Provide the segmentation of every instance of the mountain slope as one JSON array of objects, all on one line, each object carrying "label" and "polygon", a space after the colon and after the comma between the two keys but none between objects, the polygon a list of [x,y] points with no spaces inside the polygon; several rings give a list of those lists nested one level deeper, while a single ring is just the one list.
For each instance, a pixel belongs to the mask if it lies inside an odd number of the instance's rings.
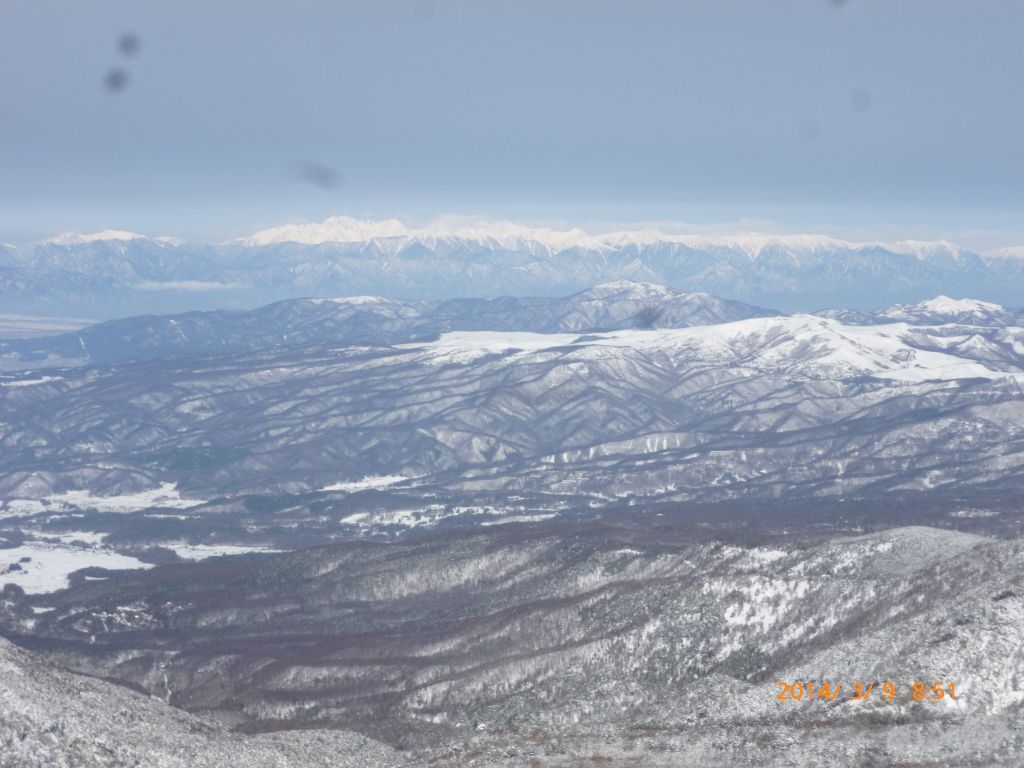
[{"label": "mountain slope", "polygon": [[129,768],[142,765],[158,768],[225,768],[239,766],[276,766],[280,768],[385,768],[402,762],[392,750],[365,737],[340,731],[324,731],[262,736],[240,737],[169,706],[161,700],[105,682],[66,672],[0,637],[0,768],[41,768],[45,766],[88,766],[92,768]]}]

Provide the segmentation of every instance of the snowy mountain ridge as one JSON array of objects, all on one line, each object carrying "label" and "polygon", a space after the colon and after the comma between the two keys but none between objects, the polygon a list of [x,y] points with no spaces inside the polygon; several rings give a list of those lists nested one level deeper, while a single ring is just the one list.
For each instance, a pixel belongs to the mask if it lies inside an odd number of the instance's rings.
[{"label": "snowy mountain ridge", "polygon": [[697,249],[729,248],[743,252],[753,260],[768,247],[779,247],[794,251],[817,252],[838,249],[863,249],[877,247],[922,258],[939,252],[957,254],[964,250],[949,241],[854,242],[818,234],[769,234],[753,233],[712,235],[667,233],[653,228],[591,233],[580,228],[560,229],[529,226],[508,221],[483,221],[468,225],[450,224],[442,221],[417,228],[409,226],[396,219],[362,220],[347,216],[336,216],[317,223],[293,224],[266,229],[238,239],[239,244],[255,247],[286,243],[313,245],[328,243],[353,243],[381,239],[397,240],[393,247],[397,250],[417,243],[431,245],[441,242],[466,241],[485,248],[502,247],[520,247],[526,244],[543,245],[552,255],[572,248],[608,252],[631,246],[649,246],[661,243],[674,243]]},{"label": "snowy mountain ridge", "polygon": [[[695,249],[735,248],[754,260],[764,249],[773,247],[812,253],[839,249],[854,250],[878,248],[923,259],[939,253],[956,255],[968,251],[948,240],[855,241],[819,234],[781,234],[753,232],[721,235],[673,233],[651,228],[590,232],[578,227],[563,229],[533,226],[502,220],[483,220],[468,224],[439,220],[420,227],[411,226],[395,218],[376,220],[342,216],[332,216],[320,222],[288,224],[269,228],[228,241],[251,248],[288,243],[311,245],[334,243],[350,244],[382,240],[400,241],[392,246],[399,250],[412,244],[433,245],[463,241],[486,248],[522,246],[532,244],[544,246],[552,254],[571,249],[593,250],[607,252],[631,246],[648,246],[664,243],[680,244]],[[69,246],[106,241],[151,240],[181,246],[187,243],[181,238],[166,236],[151,237],[140,233],[109,229],[89,234],[65,233],[39,242],[46,244]],[[991,253],[1003,257],[1024,255],[1024,246],[999,249]]]},{"label": "snowy mountain ridge", "polygon": [[[752,373],[838,380],[865,375],[907,382],[1007,377],[1024,382],[1024,368],[1015,367],[1009,371],[991,369],[978,361],[938,349],[956,349],[967,341],[972,333],[942,334],[941,341],[924,329],[904,324],[857,326],[811,315],[798,315],[785,317],[757,318],[721,324],[677,329],[625,330],[577,337],[571,334],[546,334],[523,332],[453,332],[444,334],[436,341],[404,346],[421,350],[440,364],[492,354],[508,353],[532,355],[555,351],[562,355],[570,347],[580,359],[605,359],[636,353],[662,355],[717,365],[741,366]],[[1024,329],[1013,329],[1013,340],[1024,344]]]},{"label": "snowy mountain ridge", "polygon": [[563,295],[603,283],[627,280],[661,284],[677,290],[706,293],[785,310],[815,311],[829,305],[871,310],[885,304],[912,303],[940,294],[972,296],[982,300],[1013,304],[1024,294],[1024,258],[977,254],[947,241],[854,242],[818,234],[676,234],[652,228],[603,232],[530,226],[509,222],[442,220],[417,228],[396,219],[370,220],[338,216],[319,223],[288,224],[220,244],[186,244],[175,238],[152,238],[115,230],[84,235],[66,235],[17,248],[0,248],[0,298],[11,312],[111,318],[144,312],[177,312],[194,309],[243,308],[290,298],[377,295],[417,299]]}]

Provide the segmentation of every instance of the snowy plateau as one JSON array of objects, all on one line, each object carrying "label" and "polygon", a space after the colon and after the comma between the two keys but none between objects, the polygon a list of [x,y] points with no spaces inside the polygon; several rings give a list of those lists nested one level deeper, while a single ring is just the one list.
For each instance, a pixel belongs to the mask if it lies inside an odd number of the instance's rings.
[{"label": "snowy plateau", "polygon": [[[18,332],[0,340],[0,766],[245,766],[624,768],[838,765],[860,767],[1021,766],[1024,757],[1024,312],[994,300],[934,294],[880,308],[858,305],[789,312],[622,276],[561,296],[401,299],[370,296],[354,278],[347,291],[242,309],[131,316],[48,334]],[[262,233],[219,250],[276,265],[284,252],[305,260],[318,247],[327,262],[360,249],[428,262],[465,244],[555,264],[565,249],[646,263],[657,253],[725,249],[749,265],[778,265],[783,250],[795,266],[839,248],[880,265],[897,256],[927,267],[979,258],[948,245],[855,246],[818,238],[705,241],[698,238],[503,229],[413,230],[398,222],[335,221]],[[107,253],[147,253],[145,281],[237,282],[234,274],[165,273],[159,254],[187,263],[187,245],[121,231],[34,244],[28,270],[102,270]],[[778,682],[895,681],[896,698],[778,701]],[[915,681],[954,683],[958,696],[929,703],[909,695]],[[31,280],[0,285],[35,291]]]}]

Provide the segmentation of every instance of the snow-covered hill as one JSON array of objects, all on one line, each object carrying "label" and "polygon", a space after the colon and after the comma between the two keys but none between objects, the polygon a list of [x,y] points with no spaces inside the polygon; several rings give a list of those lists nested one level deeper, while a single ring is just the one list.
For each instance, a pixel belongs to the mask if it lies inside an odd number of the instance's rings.
[{"label": "snow-covered hill", "polygon": [[[864,376],[910,382],[970,379],[990,379],[1007,377],[1024,382],[1024,357],[1001,371],[965,356],[939,350],[956,350],[977,336],[969,329],[938,333],[903,323],[867,326],[845,325],[833,320],[806,315],[760,319],[682,329],[630,330],[586,335],[478,331],[446,333],[431,343],[402,345],[406,348],[425,350],[430,360],[444,363],[461,362],[501,353],[516,355],[557,352],[570,354],[574,360],[601,362],[614,358],[626,360],[637,355],[664,360],[669,366],[682,359],[702,365],[731,367],[751,375],[785,376],[795,379],[841,380]],[[1010,331],[1011,344],[1024,341],[1021,329]],[[530,365],[529,357],[515,362]]]},{"label": "snow-covered hill", "polygon": [[859,324],[902,322],[933,325],[952,324],[995,327],[1000,326],[1024,326],[1024,311],[1008,308],[998,304],[974,299],[954,299],[947,296],[938,296],[915,304],[895,306],[870,312],[850,310],[822,310],[819,315]]}]

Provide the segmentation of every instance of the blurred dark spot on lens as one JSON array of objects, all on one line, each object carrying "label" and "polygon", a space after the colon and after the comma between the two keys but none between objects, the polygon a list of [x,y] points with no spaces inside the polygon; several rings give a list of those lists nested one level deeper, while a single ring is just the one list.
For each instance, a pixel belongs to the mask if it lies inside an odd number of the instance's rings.
[{"label": "blurred dark spot on lens", "polygon": [[116,93],[122,91],[127,87],[129,78],[127,71],[122,68],[114,68],[107,73],[103,80],[104,86],[107,91],[111,93]]},{"label": "blurred dark spot on lens", "polygon": [[799,122],[799,128],[800,136],[806,141],[813,141],[819,138],[821,131],[820,124],[814,118],[806,117]]},{"label": "blurred dark spot on lens", "polygon": [[857,89],[852,92],[851,97],[851,106],[856,112],[864,113],[870,110],[872,103],[871,95],[866,91],[862,89]]},{"label": "blurred dark spot on lens", "polygon": [[334,189],[340,187],[342,182],[341,174],[334,169],[321,163],[310,161],[300,161],[298,168],[298,174],[300,179],[323,189]]},{"label": "blurred dark spot on lens", "polygon": [[141,45],[139,37],[133,33],[128,32],[121,35],[118,40],[118,48],[121,53],[126,56],[134,56],[140,49]]},{"label": "blurred dark spot on lens", "polygon": [[829,0],[829,3],[835,8],[842,8],[847,4],[847,0]]},{"label": "blurred dark spot on lens", "polygon": [[636,316],[636,327],[640,329],[653,329],[663,314],[663,310],[658,307],[652,306],[642,309]]}]

